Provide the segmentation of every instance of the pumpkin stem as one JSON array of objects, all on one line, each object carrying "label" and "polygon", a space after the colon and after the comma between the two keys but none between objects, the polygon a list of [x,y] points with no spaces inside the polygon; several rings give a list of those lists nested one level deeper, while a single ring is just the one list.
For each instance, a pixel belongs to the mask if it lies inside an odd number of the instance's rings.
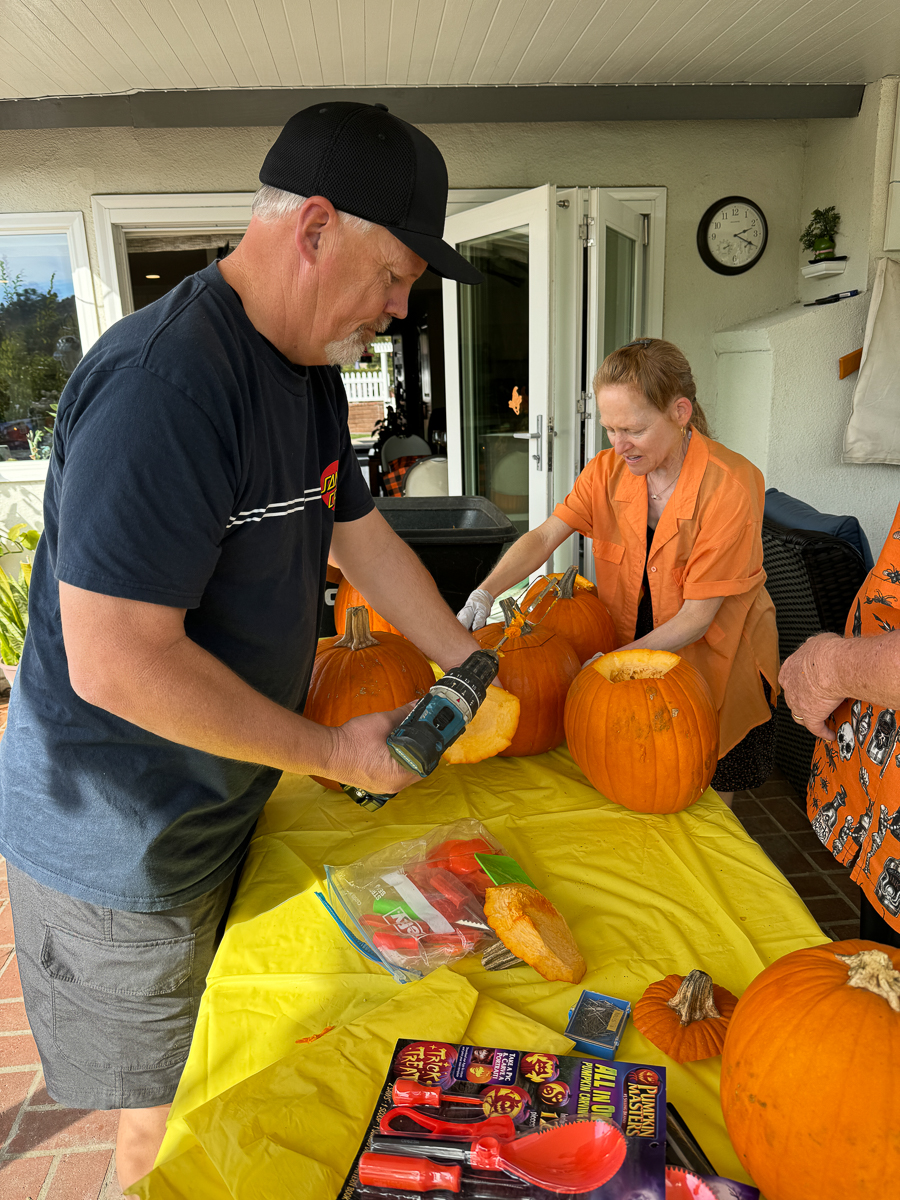
[{"label": "pumpkin stem", "polygon": [[514,599],[509,596],[500,601],[501,608],[507,633],[512,628],[517,627],[521,629],[521,636],[531,633],[534,626],[528,622]]},{"label": "pumpkin stem", "polygon": [[862,988],[886,1000],[891,1008],[896,1012],[900,1012],[900,972],[894,969],[891,958],[881,950],[865,950],[849,956],[835,955],[839,960],[847,964],[849,971],[848,984],[852,987]]},{"label": "pumpkin stem", "polygon": [[380,642],[370,632],[368,613],[365,606],[347,608],[345,632],[333,645],[354,650],[380,646]]},{"label": "pumpkin stem", "polygon": [[577,568],[573,565],[568,568],[558,582],[558,595],[560,599],[574,599],[574,585],[577,575]]},{"label": "pumpkin stem", "polygon": [[675,995],[665,1003],[678,1013],[681,1025],[686,1026],[695,1021],[711,1018],[717,1018],[721,1016],[715,1005],[713,997],[713,982],[710,975],[695,968],[684,979]]}]

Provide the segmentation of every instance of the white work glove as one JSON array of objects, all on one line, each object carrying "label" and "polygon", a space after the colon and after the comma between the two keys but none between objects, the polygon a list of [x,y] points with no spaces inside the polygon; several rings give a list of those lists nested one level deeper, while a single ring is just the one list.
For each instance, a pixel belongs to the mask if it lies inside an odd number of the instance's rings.
[{"label": "white work glove", "polygon": [[480,587],[471,593],[465,605],[457,615],[458,619],[467,630],[475,630],[484,626],[489,618],[494,599],[492,595]]}]

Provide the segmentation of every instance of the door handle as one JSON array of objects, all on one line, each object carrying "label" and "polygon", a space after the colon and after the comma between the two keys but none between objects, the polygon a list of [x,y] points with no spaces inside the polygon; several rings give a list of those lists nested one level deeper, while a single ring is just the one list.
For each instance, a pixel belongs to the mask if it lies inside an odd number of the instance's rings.
[{"label": "door handle", "polygon": [[523,432],[512,433],[513,438],[525,440],[536,440],[538,445],[534,448],[538,451],[531,456],[535,462],[538,470],[542,470],[542,453],[541,455],[543,432],[543,418],[541,414],[535,417],[537,427],[536,431],[527,433]]}]

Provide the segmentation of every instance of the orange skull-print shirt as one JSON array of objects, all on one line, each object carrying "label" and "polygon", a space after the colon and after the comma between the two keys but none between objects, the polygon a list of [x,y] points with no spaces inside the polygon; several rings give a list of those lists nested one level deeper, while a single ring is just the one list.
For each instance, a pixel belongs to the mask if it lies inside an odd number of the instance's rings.
[{"label": "orange skull-print shirt", "polygon": [[[862,698],[848,698],[834,711],[832,723],[837,735],[836,743],[817,741],[807,793],[807,807],[814,831],[839,862],[851,867],[851,878],[861,887],[872,906],[894,928],[900,930],[900,745],[896,710],[875,706]],[[899,506],[889,535],[875,565],[866,578],[852,606],[845,629],[845,637],[874,636],[900,628],[900,510]]]}]

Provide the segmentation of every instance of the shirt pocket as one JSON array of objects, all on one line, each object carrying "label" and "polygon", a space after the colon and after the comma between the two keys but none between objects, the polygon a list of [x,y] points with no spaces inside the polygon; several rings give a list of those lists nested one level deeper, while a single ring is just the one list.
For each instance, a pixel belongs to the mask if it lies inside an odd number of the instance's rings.
[{"label": "shirt pocket", "polygon": [[136,942],[116,942],[90,938],[48,925],[41,951],[41,964],[50,982],[54,1041],[62,1055],[83,1068],[141,1071],[159,1069],[185,1061],[190,1046],[198,1000],[192,977],[195,935]]},{"label": "shirt pocket", "polygon": [[592,548],[595,558],[617,565],[622,562],[625,552],[624,546],[617,544],[604,541],[595,538],[592,543]]}]

